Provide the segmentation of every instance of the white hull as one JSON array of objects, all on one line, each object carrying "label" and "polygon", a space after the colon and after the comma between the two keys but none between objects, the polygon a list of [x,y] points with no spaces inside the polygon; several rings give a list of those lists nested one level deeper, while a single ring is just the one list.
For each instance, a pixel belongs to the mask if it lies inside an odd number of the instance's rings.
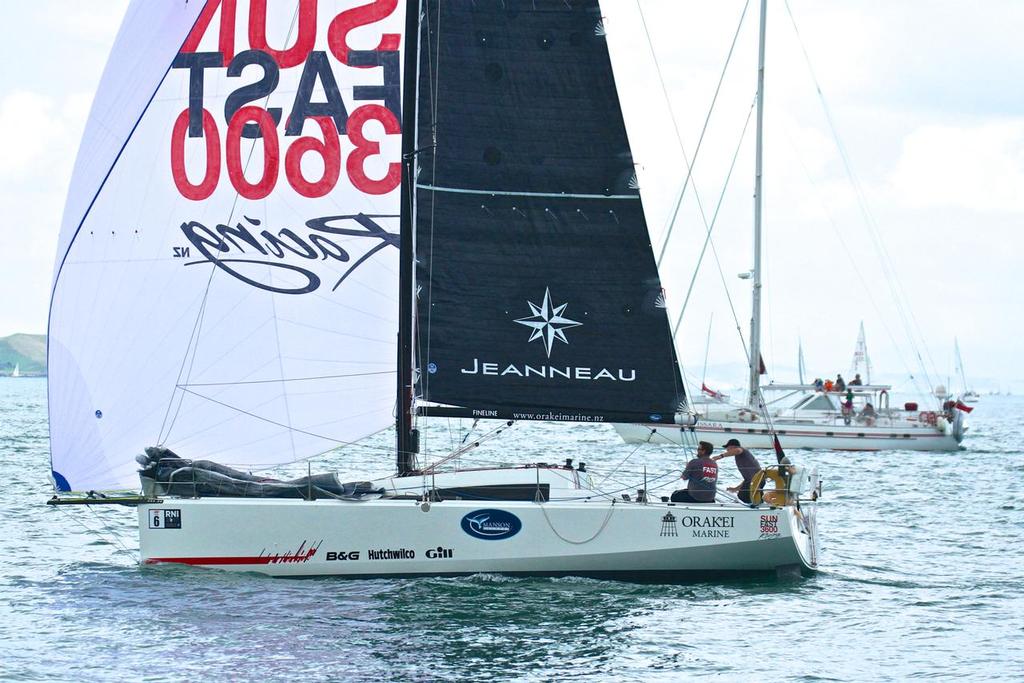
[{"label": "white hull", "polygon": [[[931,427],[900,425],[886,427],[855,425],[822,425],[806,424],[794,425],[777,421],[773,424],[785,449],[813,449],[867,451],[890,450],[952,451],[960,448],[955,427],[948,424]],[[738,438],[747,448],[773,448],[773,437],[765,423],[700,420],[691,435],[689,428],[650,424],[615,424],[615,429],[626,443],[680,444],[684,442],[691,445],[702,440],[721,446],[728,438]]]},{"label": "white hull", "polygon": [[[238,498],[166,499],[162,503],[139,505],[141,559],[146,564],[174,563],[287,577],[330,575],[350,577],[388,577],[430,575],[460,575],[483,572],[531,575],[575,575],[630,579],[681,577],[692,573],[806,571],[817,566],[812,514],[805,515],[794,507],[754,509],[740,504],[673,505],[664,503],[645,504],[596,498],[586,501],[536,503],[526,502],[446,500],[427,505],[411,499],[339,500],[275,500]],[[512,515],[522,524],[518,532],[505,538],[479,538],[464,530],[464,519],[497,509],[499,519]]]}]

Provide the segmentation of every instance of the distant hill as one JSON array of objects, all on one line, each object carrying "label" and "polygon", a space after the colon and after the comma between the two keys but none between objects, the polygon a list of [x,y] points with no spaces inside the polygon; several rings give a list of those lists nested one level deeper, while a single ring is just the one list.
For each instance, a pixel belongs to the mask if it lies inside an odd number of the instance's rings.
[{"label": "distant hill", "polygon": [[17,365],[22,375],[45,375],[47,370],[46,363],[46,336],[31,334],[15,334],[4,338],[0,338],[0,376],[7,376],[11,374]]}]

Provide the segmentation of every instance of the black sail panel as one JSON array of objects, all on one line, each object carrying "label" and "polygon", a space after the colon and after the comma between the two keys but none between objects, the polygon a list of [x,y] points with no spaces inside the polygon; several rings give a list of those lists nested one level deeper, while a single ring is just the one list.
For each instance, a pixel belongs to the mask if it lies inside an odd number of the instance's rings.
[{"label": "black sail panel", "polygon": [[670,419],[684,398],[663,298],[610,63],[600,10],[596,0],[505,1],[478,3],[426,2],[421,39],[416,235],[420,392],[427,401],[466,407],[481,415],[545,419],[631,414],[643,419]]}]

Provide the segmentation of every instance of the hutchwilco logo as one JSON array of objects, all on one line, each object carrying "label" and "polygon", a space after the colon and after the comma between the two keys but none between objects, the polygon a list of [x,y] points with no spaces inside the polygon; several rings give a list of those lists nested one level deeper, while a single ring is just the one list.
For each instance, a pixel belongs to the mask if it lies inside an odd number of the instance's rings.
[{"label": "hutchwilco logo", "polygon": [[509,538],[517,534],[522,529],[522,523],[516,515],[501,510],[486,509],[472,512],[464,516],[461,521],[461,527],[468,535],[485,540],[500,540]]},{"label": "hutchwilco logo", "polygon": [[539,306],[531,301],[527,302],[532,312],[531,316],[524,318],[516,319],[515,322],[532,330],[528,342],[542,339],[547,355],[550,359],[553,344],[556,339],[564,343],[569,343],[563,330],[582,325],[579,321],[572,320],[562,315],[569,303],[564,303],[557,307],[553,305],[549,288],[546,288],[542,304]]}]

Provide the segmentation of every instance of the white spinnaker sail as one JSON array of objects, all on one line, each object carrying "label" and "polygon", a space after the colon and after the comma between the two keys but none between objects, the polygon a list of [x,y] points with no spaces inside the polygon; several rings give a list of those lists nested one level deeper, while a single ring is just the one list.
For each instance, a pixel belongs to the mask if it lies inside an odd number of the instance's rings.
[{"label": "white spinnaker sail", "polygon": [[49,328],[49,392],[52,465],[57,488],[76,491],[138,488],[134,454],[159,442],[184,457],[213,459],[226,464],[266,465],[294,461],[364,437],[390,424],[394,411],[398,270],[400,39],[404,18],[396,0],[383,0],[355,7],[347,0],[210,0],[206,3],[135,0],[130,6],[102,80],[79,151],[59,240]]}]

